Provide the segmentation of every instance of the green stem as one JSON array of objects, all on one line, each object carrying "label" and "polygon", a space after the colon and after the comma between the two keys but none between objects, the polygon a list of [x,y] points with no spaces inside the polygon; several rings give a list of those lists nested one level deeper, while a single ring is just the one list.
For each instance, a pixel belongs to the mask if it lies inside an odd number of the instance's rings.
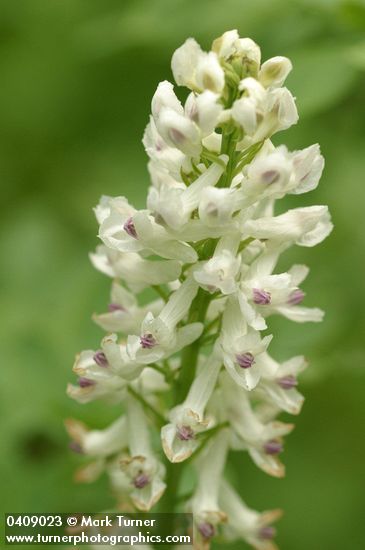
[{"label": "green stem", "polygon": [[[181,368],[175,389],[175,403],[178,404],[184,401],[193,380],[194,381],[197,362],[201,341],[199,338],[189,346],[185,348],[182,354]],[[211,297],[208,292],[200,288],[196,296],[191,305],[188,318],[188,324],[195,322],[199,322],[203,323],[205,318]]]}]

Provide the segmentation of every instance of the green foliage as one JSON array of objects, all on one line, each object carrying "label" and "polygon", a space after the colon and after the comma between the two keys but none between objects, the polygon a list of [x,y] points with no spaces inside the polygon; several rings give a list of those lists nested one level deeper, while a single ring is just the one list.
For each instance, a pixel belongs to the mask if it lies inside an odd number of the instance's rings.
[{"label": "green foliage", "polygon": [[[363,94],[365,59],[364,35],[365,11],[363,1],[219,0],[180,0],[176,2],[140,0],[62,0],[1,1],[0,92],[0,154],[2,198],[0,295],[2,346],[0,411],[2,417],[0,469],[6,475],[1,492],[6,511],[61,511],[102,509],[113,502],[103,479],[94,486],[75,486],[71,474],[81,460],[70,455],[61,420],[72,415],[100,428],[118,412],[100,403],[81,407],[65,397],[65,384],[72,379],[71,367],[75,351],[94,347],[101,334],[89,319],[92,311],[102,311],[108,295],[108,282],[90,267],[86,253],[96,245],[96,227],[91,210],[100,194],[125,195],[139,206],[148,186],[146,159],[140,142],[149,111],[149,100],[159,80],[170,78],[169,60],[173,50],[190,34],[207,46],[213,37],[232,27],[260,42],[265,57],[282,54],[293,58],[294,70],[287,84],[297,96],[301,119],[287,134],[292,149],[320,141],[327,165],[321,185],[306,201],[330,205],[335,225],[335,233],[316,250],[295,249],[284,260],[307,263],[313,268],[307,287],[308,301],[328,311],[323,325],[303,328],[275,319],[275,332],[281,332],[272,348],[279,359],[305,351],[313,365],[302,382],[307,401],[294,433],[289,439],[285,456],[289,476],[281,482],[267,477],[239,455],[232,454],[232,476],[247,502],[258,509],[281,506],[287,513],[280,526],[279,545],[296,550],[362,548],[363,470],[363,398],[361,391],[365,353],[363,347],[365,296],[363,290],[363,232],[365,119]],[[285,200],[285,206],[304,204],[302,196]]]}]

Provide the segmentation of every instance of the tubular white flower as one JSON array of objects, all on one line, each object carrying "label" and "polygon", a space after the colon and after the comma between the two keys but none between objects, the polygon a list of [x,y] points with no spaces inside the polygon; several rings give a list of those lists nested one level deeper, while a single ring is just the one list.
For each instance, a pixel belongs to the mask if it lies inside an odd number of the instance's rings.
[{"label": "tubular white flower", "polygon": [[220,341],[223,357],[223,361],[228,373],[237,384],[249,391],[256,387],[260,379],[261,371],[260,360],[261,356],[267,348],[272,338],[272,335],[261,338],[258,332],[248,327],[242,315],[239,304],[235,298],[230,298],[223,313],[222,331]]},{"label": "tubular white flower", "polygon": [[288,75],[292,69],[292,63],[287,57],[277,56],[270,59],[263,63],[259,72],[258,78],[261,84],[265,87],[281,87]]},{"label": "tubular white flower", "polygon": [[128,444],[130,457],[124,458],[121,464],[122,469],[130,480],[131,486],[131,497],[134,504],[140,511],[148,511],[159,501],[167,486],[163,480],[165,473],[165,469],[162,463],[158,461],[152,452],[149,440],[149,432],[142,406],[133,398],[129,397],[127,402]]},{"label": "tubular white flower", "polygon": [[148,196],[147,203],[150,210],[162,217],[165,223],[175,230],[178,230],[188,222],[193,211],[198,207],[203,190],[216,184],[224,170],[224,166],[227,161],[227,157],[223,154],[220,158],[223,164],[214,163],[204,172],[188,187],[182,184],[177,187],[167,186],[161,186],[159,190],[155,188],[151,188]]},{"label": "tubular white flower", "polygon": [[172,462],[181,462],[187,459],[199,447],[199,441],[196,436],[201,432],[206,430],[210,425],[210,419],[204,417],[204,411],[214,389],[221,366],[221,359],[215,352],[205,363],[190,388],[189,392],[184,402],[170,411],[169,418],[171,422],[163,427],[161,431],[161,437],[163,449],[168,459]]},{"label": "tubular white flower", "polygon": [[138,330],[148,311],[156,315],[160,312],[163,306],[163,300],[157,300],[150,303],[147,308],[138,306],[135,296],[113,280],[111,292],[110,302],[108,306],[108,312],[99,315],[93,314],[93,320],[102,328],[108,332],[115,332],[132,333]]},{"label": "tubular white flower", "polygon": [[132,290],[139,291],[149,286],[164,284],[178,279],[181,273],[181,265],[179,261],[175,260],[147,260],[141,257],[138,253],[128,252],[121,252],[117,250],[108,248],[104,245],[99,245],[94,253],[90,253],[90,258],[95,268],[108,276],[123,279]]},{"label": "tubular white flower", "polygon": [[195,75],[198,62],[203,55],[201,48],[197,42],[192,38],[188,38],[182,46],[175,51],[172,57],[171,66],[174,78],[177,84],[194,90],[196,87]]},{"label": "tubular white flower", "polygon": [[224,372],[221,377],[221,383],[228,419],[234,433],[237,438],[232,445],[238,450],[247,450],[251,458],[258,467],[268,474],[275,477],[284,477],[285,473],[285,468],[277,456],[283,451],[282,437],[292,431],[294,427],[292,424],[285,424],[281,422],[275,421],[264,424],[255,413],[250,403],[248,395],[244,392],[228,377]]},{"label": "tubular white flower", "polygon": [[230,485],[224,479],[221,484],[220,501],[222,509],[226,512],[228,520],[226,525],[223,526],[223,531],[227,540],[231,541],[242,539],[253,547],[258,550],[277,550],[276,546],[272,541],[277,531],[270,525],[282,517],[282,511],[278,509],[260,513],[253,510],[248,507]]},{"label": "tubular white flower", "polygon": [[261,368],[262,376],[260,385],[256,388],[255,392],[273,405],[290,414],[299,414],[305,398],[300,394],[296,388],[298,384],[297,376],[307,367],[307,360],[302,356],[294,357],[280,364],[266,353],[261,358]]},{"label": "tubular white flower", "polygon": [[124,397],[126,389],[126,380],[120,376],[115,370],[113,366],[109,364],[105,351],[103,341],[100,350],[95,351],[91,350],[86,350],[77,355],[73,368],[73,372],[78,376],[78,385],[69,384],[67,388],[68,395],[81,403],[86,403],[101,398],[109,397],[116,401],[120,400]]},{"label": "tubular white flower", "polygon": [[175,353],[198,338],[201,334],[203,327],[201,323],[192,323],[176,329],[177,324],[184,318],[198,290],[198,286],[192,278],[188,278],[170,297],[168,301],[156,318],[150,311],[142,323],[140,336],[129,335],[127,343],[127,352],[131,359],[139,363],[147,364],[152,363]]},{"label": "tubular white flower", "polygon": [[218,61],[217,55],[213,52],[205,53],[198,59],[198,61],[196,68],[195,78],[198,89],[202,90],[209,90],[215,93],[221,93],[224,87],[225,80],[224,79],[224,72]]},{"label": "tubular white flower", "polygon": [[324,312],[317,308],[306,308],[299,305],[306,295],[298,286],[304,280],[308,273],[308,267],[301,265],[295,265],[288,272],[275,275],[271,274],[280,252],[275,248],[263,252],[246,270],[242,277],[238,297],[242,313],[248,324],[258,331],[267,328],[265,318],[273,314],[280,314],[289,319],[298,322],[320,322],[323,318]]},{"label": "tubular white flower", "polygon": [[162,137],[168,145],[175,147],[187,155],[195,158],[199,156],[202,148],[201,141],[201,134],[196,124],[187,117],[170,108],[166,107],[161,110],[159,117],[156,123],[157,128]]},{"label": "tubular white flower", "polygon": [[269,217],[246,221],[242,229],[243,233],[246,237],[252,237],[262,239],[268,239],[273,242],[280,243],[286,243],[288,246],[294,243],[301,246],[310,247],[320,243],[329,235],[333,228],[327,206],[312,206],[289,210],[285,213],[275,217]]},{"label": "tubular white flower", "polygon": [[181,103],[176,96],[174,92],[174,86],[170,82],[166,81],[160,82],[152,99],[151,105],[152,115],[156,122],[159,118],[160,114],[163,109],[167,107],[172,109],[177,113],[183,115],[184,111]]},{"label": "tubular white flower", "polygon": [[81,422],[71,419],[66,420],[65,424],[67,431],[72,439],[79,447],[79,452],[95,458],[102,457],[107,457],[119,452],[127,447],[126,417],[123,415],[106,428],[102,430],[90,430]]},{"label": "tubular white flower", "polygon": [[208,90],[207,90],[198,95],[192,93],[189,95],[185,104],[185,115],[189,118],[199,127],[202,137],[206,137],[213,133],[218,123],[220,117],[224,107],[218,102],[219,98],[219,95]]},{"label": "tubular white flower", "polygon": [[185,162],[186,157],[183,152],[178,149],[167,144],[158,132],[155,122],[151,116],[148,124],[146,127],[142,141],[146,152],[151,160],[148,166],[152,179],[152,183],[157,186],[161,180],[165,182],[170,181],[179,180],[181,176],[180,173],[181,169]]},{"label": "tubular white flower", "polygon": [[209,292],[213,293],[219,290],[224,294],[230,294],[236,291],[237,285],[236,278],[240,268],[240,259],[236,257],[240,236],[234,234],[221,239],[218,244],[212,258],[198,267],[194,272],[194,278],[201,286]]},{"label": "tubular white flower", "polygon": [[107,247],[113,248],[122,252],[136,252],[145,250],[153,252],[165,258],[172,259],[176,259],[188,262],[194,262],[197,257],[196,253],[190,246],[175,239],[167,232],[165,228],[158,224],[148,211],[137,211],[130,206],[124,197],[120,197],[115,199],[110,199],[108,208],[104,208],[103,218],[100,227],[99,236]]},{"label": "tubular white flower", "polygon": [[198,540],[198,544],[210,541],[216,533],[216,527],[227,520],[226,514],[219,508],[219,496],[221,479],[224,469],[228,447],[229,435],[228,430],[224,429],[207,445],[202,454],[196,461],[196,468],[198,476],[198,484],[195,492],[193,496],[191,505],[194,516],[195,532],[195,536]]}]

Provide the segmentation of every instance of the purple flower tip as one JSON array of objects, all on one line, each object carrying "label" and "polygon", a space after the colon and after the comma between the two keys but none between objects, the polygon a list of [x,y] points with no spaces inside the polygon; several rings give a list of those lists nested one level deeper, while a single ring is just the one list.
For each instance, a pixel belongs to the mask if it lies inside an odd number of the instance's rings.
[{"label": "purple flower tip", "polygon": [[277,382],[282,389],[287,390],[297,386],[298,382],[294,375],[289,375],[278,379]]},{"label": "purple flower tip", "polygon": [[134,487],[138,489],[142,489],[150,483],[150,479],[149,478],[146,474],[142,473],[140,473],[134,478],[133,483]]},{"label": "purple flower tip", "polygon": [[244,353],[236,355],[236,359],[239,366],[244,369],[251,368],[252,366],[255,362],[253,354],[249,352]]},{"label": "purple flower tip", "polygon": [[81,445],[75,441],[70,441],[69,446],[70,450],[78,454],[84,454]]},{"label": "purple flower tip", "polygon": [[109,364],[104,352],[100,350],[99,350],[94,354],[93,358],[96,364],[100,366],[101,367],[108,367],[109,365]]},{"label": "purple flower tip", "polygon": [[305,293],[299,288],[294,290],[290,293],[288,300],[288,304],[292,305],[296,305],[301,303],[303,300],[305,296]]},{"label": "purple flower tip", "polygon": [[283,446],[281,442],[276,440],[270,440],[264,444],[264,450],[266,454],[271,455],[275,455],[280,454],[283,450]]},{"label": "purple flower tip", "polygon": [[140,337],[140,341],[141,347],[145,349],[149,349],[153,348],[156,344],[157,343],[155,338],[154,338],[152,334],[144,334],[144,335]]},{"label": "purple flower tip", "polygon": [[125,223],[124,222],[123,228],[127,233],[127,234],[136,239],[138,238],[134,223],[132,217],[129,217]]},{"label": "purple flower tip", "polygon": [[93,380],[91,380],[89,379],[84,377],[80,377],[78,380],[78,383],[81,388],[91,387],[92,386],[96,384],[97,383]]},{"label": "purple flower tip", "polygon": [[253,300],[255,304],[260,305],[267,305],[271,303],[271,293],[264,290],[255,288],[253,290]]},{"label": "purple flower tip", "polygon": [[216,533],[216,529],[211,523],[205,522],[198,525],[198,529],[203,538],[207,539],[211,539]]},{"label": "purple flower tip", "polygon": [[115,303],[110,303],[108,306],[108,310],[109,312],[120,311],[126,311],[124,307],[122,305]]},{"label": "purple flower tip", "polygon": [[272,540],[276,535],[276,531],[275,527],[271,526],[265,526],[261,528],[259,532],[259,538],[265,540]]},{"label": "purple flower tip", "polygon": [[189,426],[182,426],[177,428],[177,437],[182,441],[186,441],[194,439],[195,435],[193,429]]}]

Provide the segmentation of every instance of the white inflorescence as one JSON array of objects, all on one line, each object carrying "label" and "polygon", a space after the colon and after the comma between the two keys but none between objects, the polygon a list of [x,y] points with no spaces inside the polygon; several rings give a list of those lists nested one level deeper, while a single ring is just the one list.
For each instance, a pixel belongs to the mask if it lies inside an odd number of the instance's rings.
[{"label": "white inflorescence", "polygon": [[[270,550],[275,531],[271,524],[280,515],[278,510],[258,514],[247,506],[223,476],[228,450],[245,450],[260,469],[273,476],[282,477],[285,472],[279,456],[283,449],[283,438],[294,426],[275,420],[281,411],[298,415],[304,399],[297,389],[297,377],[307,364],[301,355],[279,363],[268,354],[272,335],[267,333],[269,316],[277,313],[296,322],[322,321],[323,311],[301,305],[305,295],[300,286],[309,272],[305,265],[295,265],[282,274],[274,272],[280,255],[292,245],[313,246],[324,240],[333,228],[327,206],[299,207],[275,216],[275,203],[287,194],[301,194],[316,188],[325,164],[317,144],[295,152],[273,144],[270,136],[297,123],[298,115],[293,96],[283,84],[292,67],[289,59],[277,56],[261,64],[261,49],[249,38],[240,38],[235,29],[214,40],[210,53],[204,52],[192,37],[172,55],[172,70],[176,83],[191,90],[184,104],[180,102],[170,81],[160,82],[152,100],[152,113],[142,141],[149,157],[148,167],[151,179],[146,209],[136,210],[125,197],[103,197],[95,211],[102,243],[90,257],[95,267],[113,279],[108,311],[93,318],[106,333],[97,349],[82,351],[73,366],[79,382],[68,387],[68,394],[82,404],[102,397],[112,403],[122,402],[123,415],[105,430],[90,430],[74,419],[67,422],[73,449],[94,459],[77,472],[80,480],[91,481],[106,469],[120,504],[126,509],[148,511],[159,502],[183,502],[180,493],[169,495],[169,476],[174,475],[174,463],[189,460],[197,472],[196,490],[183,506],[194,513],[195,548],[207,548],[217,532],[228,541],[242,538],[257,549]],[[151,303],[142,303],[138,294],[150,288]],[[157,447],[154,429],[161,432],[161,445]]]}]

